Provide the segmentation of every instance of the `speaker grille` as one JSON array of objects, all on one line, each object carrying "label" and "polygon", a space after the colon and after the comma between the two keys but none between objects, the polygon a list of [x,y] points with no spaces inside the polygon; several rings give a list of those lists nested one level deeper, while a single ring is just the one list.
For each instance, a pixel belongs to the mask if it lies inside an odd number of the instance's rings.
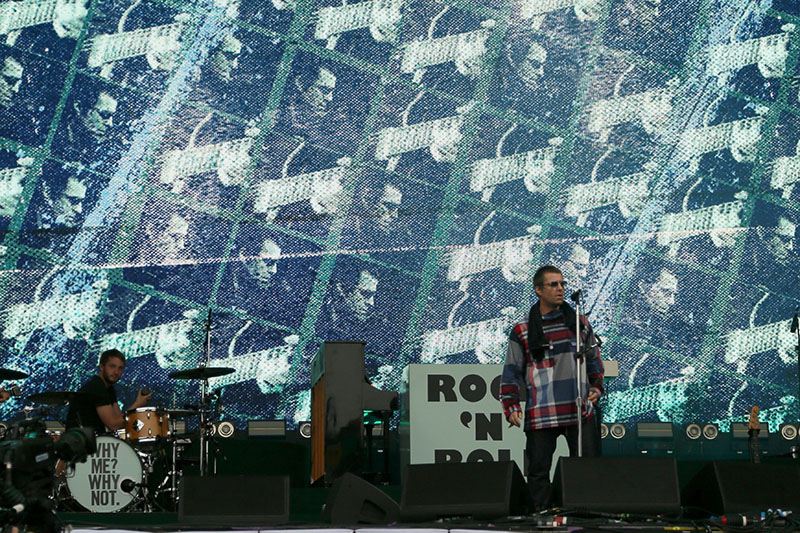
[{"label": "speaker grille", "polygon": [[453,463],[408,465],[404,479],[401,506],[401,519],[408,521],[425,521],[443,517],[466,516],[482,519],[487,519],[526,513],[532,506],[529,492],[519,469],[513,461],[499,462]]},{"label": "speaker grille", "polygon": [[[680,495],[676,463],[674,458],[614,457],[587,457],[583,458],[561,458],[557,468],[554,486],[555,503],[568,509],[618,513],[664,514],[678,514],[680,510]],[[598,490],[598,480],[608,487],[613,487],[613,490]]]},{"label": "speaker grille", "polygon": [[289,517],[289,476],[227,476],[199,477],[185,476],[181,482],[179,508],[179,521],[197,524],[238,524],[253,525],[288,522]]}]

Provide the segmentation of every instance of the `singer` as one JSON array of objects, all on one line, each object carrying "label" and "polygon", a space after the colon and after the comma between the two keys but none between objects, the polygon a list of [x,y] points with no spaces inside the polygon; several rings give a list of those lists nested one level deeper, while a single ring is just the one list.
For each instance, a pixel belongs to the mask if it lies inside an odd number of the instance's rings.
[{"label": "singer", "polygon": [[[66,425],[67,430],[73,427],[92,427],[96,433],[104,433],[125,427],[125,420],[118,403],[116,391],[114,387],[121,377],[125,367],[125,355],[117,349],[111,349],[103,352],[100,357],[98,374],[94,375],[78,390],[78,394],[72,399],[67,416]],[[140,388],[137,393],[136,399],[129,409],[135,409],[147,405],[152,393],[144,394]]]},{"label": "singer", "polygon": [[[576,352],[576,313],[564,300],[566,285],[560,270],[554,266],[548,265],[538,269],[533,277],[534,289],[539,299],[530,309],[528,321],[516,324],[511,331],[501,380],[500,397],[506,418],[510,424],[520,427],[523,423],[526,436],[527,482],[537,509],[548,508],[551,487],[549,475],[558,435],[566,435],[571,457],[577,455],[577,392],[578,358]],[[582,456],[600,455],[598,434],[592,427],[594,407],[603,391],[603,379],[604,371],[597,342],[586,316],[580,316],[581,353],[586,358],[586,370],[584,374],[582,420]],[[524,415],[520,406],[521,390],[524,385],[526,392],[526,408]]]}]

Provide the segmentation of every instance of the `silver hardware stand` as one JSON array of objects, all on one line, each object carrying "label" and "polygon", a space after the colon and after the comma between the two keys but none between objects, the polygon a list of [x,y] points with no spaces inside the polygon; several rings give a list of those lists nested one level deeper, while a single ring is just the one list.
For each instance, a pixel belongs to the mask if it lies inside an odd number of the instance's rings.
[{"label": "silver hardware stand", "polygon": [[577,438],[577,456],[581,458],[583,453],[582,438],[583,431],[582,427],[583,385],[586,368],[584,355],[580,352],[582,351],[580,332],[580,295],[575,299],[576,313],[576,324],[575,328],[576,340],[576,384],[577,394],[576,398],[578,435]]},{"label": "silver hardware stand", "polygon": [[[208,462],[208,445],[206,407],[208,383],[208,378],[204,377],[201,384],[200,423],[200,462],[199,464],[200,476],[205,476]],[[211,309],[209,309],[208,317],[205,326],[205,350],[200,364],[200,368],[204,368],[208,365],[210,360],[211,344],[210,329],[211,331]]]}]

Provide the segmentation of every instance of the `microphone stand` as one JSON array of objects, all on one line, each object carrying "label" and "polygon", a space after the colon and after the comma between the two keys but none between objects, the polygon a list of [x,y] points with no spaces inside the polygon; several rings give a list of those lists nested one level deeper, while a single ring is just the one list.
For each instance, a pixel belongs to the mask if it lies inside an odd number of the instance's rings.
[{"label": "microphone stand", "polygon": [[[800,393],[800,327],[798,327],[798,308],[796,308],[794,314],[793,318],[791,323],[790,332],[797,334],[797,338],[798,342],[796,346],[796,349],[798,357],[798,392]],[[800,394],[798,396],[798,401],[800,401]]]},{"label": "microphone stand", "polygon": [[581,458],[583,453],[582,438],[583,431],[582,426],[583,389],[583,377],[585,369],[585,359],[581,349],[580,322],[580,307],[581,289],[571,294],[571,299],[575,302],[576,312],[576,322],[575,326],[576,342],[576,351],[575,355],[576,365],[576,386],[577,394],[575,403],[577,408],[577,426],[578,430],[577,443],[577,456]]}]

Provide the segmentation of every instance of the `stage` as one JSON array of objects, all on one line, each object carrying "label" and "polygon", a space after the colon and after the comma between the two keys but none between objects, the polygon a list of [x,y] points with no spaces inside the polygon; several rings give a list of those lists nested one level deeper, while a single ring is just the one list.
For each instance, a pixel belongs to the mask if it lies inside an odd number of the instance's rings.
[{"label": "stage", "polygon": [[[682,502],[666,502],[667,507],[675,505],[669,513],[640,513],[641,501],[629,492],[637,480],[621,472],[623,478],[600,480],[588,489],[602,505],[616,501],[613,511],[589,511],[585,509],[561,507],[535,513],[515,513],[513,495],[500,495],[500,499],[511,500],[511,514],[475,519],[462,509],[457,516],[446,517],[447,509],[458,509],[447,496],[432,496],[428,493],[404,496],[401,485],[376,486],[367,484],[337,494],[334,488],[293,488],[288,491],[288,519],[271,515],[275,502],[263,502],[263,518],[222,513],[207,521],[177,512],[143,512],[139,510],[113,513],[58,512],[59,527],[73,531],[216,531],[237,530],[304,533],[348,533],[353,532],[386,533],[458,533],[462,532],[581,531],[800,531],[800,520],[795,520],[791,511],[781,517],[775,505],[764,505],[763,513],[752,511],[733,512],[747,503],[735,499],[759,482],[771,482],[764,476],[752,477],[753,470],[768,475],[774,474],[748,462],[736,461],[724,463],[741,473],[732,488],[720,475],[726,499],[716,511],[732,510],[726,513],[704,510],[684,500],[691,497],[692,483],[705,483],[698,491],[708,494],[719,494],[719,479],[714,483],[696,475],[705,471],[699,464],[679,464]],[[437,513],[442,517],[430,520],[406,520],[407,508],[402,502],[429,498],[443,502]],[[362,523],[377,516],[374,508],[384,495],[397,503],[403,517],[386,523]],[[656,476],[650,480],[650,489],[639,489],[647,498],[656,500],[674,489],[673,481]],[[347,506],[348,500],[355,514],[344,521],[326,521],[322,512],[325,506]],[[573,501],[584,496],[568,485],[555,488],[561,495],[556,497]],[[450,496],[465,495],[464,487],[453,487]],[[780,490],[788,492],[777,478],[773,484]],[[437,489],[437,479],[430,479],[431,489]],[[751,500],[754,505],[761,505],[757,500],[763,491]],[[626,497],[631,502],[627,510],[623,508]],[[782,469],[796,472],[797,468],[787,468],[784,462]],[[608,465],[618,469],[620,462]],[[585,479],[579,478],[575,482],[583,484]],[[717,472],[725,471],[717,464]],[[219,493],[217,498],[224,499],[225,495]],[[590,467],[590,474],[598,472]]]},{"label": "stage", "polygon": [[799,531],[800,527],[783,519],[765,520],[743,526],[741,522],[731,522],[723,525],[722,519],[689,521],[676,519],[628,520],[605,517],[591,518],[548,514],[507,517],[488,522],[481,522],[465,520],[443,520],[435,523],[419,524],[396,523],[382,526],[344,526],[319,523],[290,522],[283,524],[269,524],[243,527],[239,526],[202,525],[182,523],[174,513],[146,513],[110,514],[73,513],[60,516],[63,525],[71,528],[72,533],[86,533],[99,531],[120,532],[136,532],[183,531],[187,532],[222,531],[254,531],[306,533],[460,533],[546,531],[558,532],[603,531],[669,532],[692,531],[756,531],[760,530],[787,531]]}]

